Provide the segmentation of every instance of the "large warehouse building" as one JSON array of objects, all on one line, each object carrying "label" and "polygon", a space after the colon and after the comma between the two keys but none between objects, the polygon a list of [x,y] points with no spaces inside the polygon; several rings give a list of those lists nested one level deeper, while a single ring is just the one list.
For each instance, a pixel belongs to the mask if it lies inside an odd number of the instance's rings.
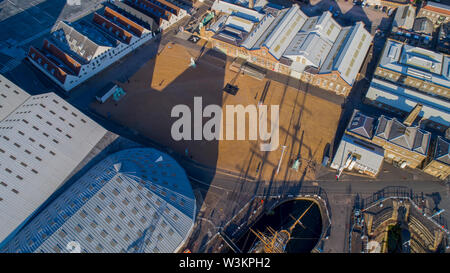
[{"label": "large warehouse building", "polygon": [[450,100],[450,56],[445,54],[414,46],[394,40],[388,38],[378,65],[375,72],[375,76],[382,79],[407,88],[416,90],[422,93],[429,94],[434,97]]},{"label": "large warehouse building", "polygon": [[163,0],[124,0],[105,4],[104,9],[73,23],[59,21],[50,36],[45,39],[41,48],[30,47],[27,59],[64,90],[69,91],[98,73],[148,41],[154,36],[153,31],[163,30],[175,23],[187,15],[187,11],[170,2]]},{"label": "large warehouse building", "polygon": [[330,12],[324,12],[321,16],[307,17],[296,3],[289,8],[278,9],[268,6],[261,12],[223,1],[216,0],[212,7],[218,15],[216,20],[210,23],[204,31],[204,36],[210,39],[213,47],[229,56],[238,57],[270,70],[289,75],[344,96],[348,95],[358,76],[372,42],[372,37],[361,21],[352,26],[343,27],[334,20]]},{"label": "large warehouse building", "polygon": [[80,163],[102,139],[107,131],[52,92],[32,97],[0,74],[0,243],[19,227],[64,183]]},{"label": "large warehouse building", "polygon": [[119,151],[101,161],[71,185],[3,247],[0,252],[68,252],[73,249],[82,252],[104,252],[108,253],[125,252],[161,252],[166,253],[178,251],[190,234],[194,224],[196,208],[195,198],[189,181],[184,171],[173,158],[154,149],[146,148],[136,148]]}]

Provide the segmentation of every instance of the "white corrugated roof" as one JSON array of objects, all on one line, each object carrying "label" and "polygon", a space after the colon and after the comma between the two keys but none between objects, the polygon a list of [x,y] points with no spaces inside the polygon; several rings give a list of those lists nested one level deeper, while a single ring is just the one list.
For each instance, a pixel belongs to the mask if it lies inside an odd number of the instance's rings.
[{"label": "white corrugated roof", "polygon": [[[308,59],[309,62],[316,67],[320,67],[323,63],[328,55],[332,46],[332,45],[327,39],[323,39],[318,33],[312,32],[308,34],[302,33],[304,32],[299,32],[293,40],[283,55],[287,57],[302,57]],[[303,36],[308,35],[305,37]]]},{"label": "white corrugated roof", "polygon": [[10,114],[12,111],[18,107],[26,100],[31,96],[2,75],[0,73],[0,121]]},{"label": "white corrugated roof", "polygon": [[342,29],[342,27],[332,18],[332,14],[328,11],[325,11],[319,18],[314,28],[314,31],[318,32],[323,39],[328,39],[332,43],[337,40],[336,39]]},{"label": "white corrugated roof", "polygon": [[186,240],[194,225],[196,208],[195,198],[189,181],[184,171],[173,158],[154,149],[144,148],[136,148],[118,152],[109,156],[90,169],[87,173],[69,187],[40,213],[4,247],[3,252],[68,252],[67,246],[70,241],[78,242],[82,252],[94,253],[141,252],[157,252],[168,253],[175,252]]},{"label": "white corrugated roof", "polygon": [[228,17],[228,15],[221,15],[214,23],[210,24],[208,30],[210,30],[216,33],[217,32],[219,31],[221,27],[223,27]]},{"label": "white corrugated roof", "polygon": [[275,19],[275,17],[271,14],[266,14],[261,20],[254,28],[249,34],[241,45],[246,48],[248,49],[252,49],[256,44],[257,46],[257,41],[261,38],[268,29],[272,23]]},{"label": "white corrugated roof", "polygon": [[0,222],[0,243],[38,208],[68,177],[79,164],[89,153],[101,139],[107,131],[54,93],[48,93],[30,97],[0,122],[0,127],[9,128],[0,130],[0,146],[3,152],[0,151],[0,181],[6,185],[0,185],[0,214],[5,220]]},{"label": "white corrugated roof", "polygon": [[302,12],[297,4],[294,4],[288,11],[281,20],[263,44],[266,46],[271,54],[276,58],[279,59],[283,54],[297,33],[301,28],[306,21],[308,17]]},{"label": "white corrugated roof", "polygon": [[342,29],[332,47],[328,55],[320,69],[320,73],[329,73],[333,70],[333,65],[336,61],[338,54],[341,53],[342,48],[345,44],[349,31],[353,28],[350,26],[342,28]]},{"label": "white corrugated roof", "polygon": [[353,85],[355,80],[356,76],[359,72],[369,49],[370,45],[372,41],[372,37],[368,31],[364,28],[364,24],[361,22],[357,22],[350,31],[347,39],[344,45],[340,51],[338,58],[335,63],[334,69],[339,71],[340,75],[348,84]]},{"label": "white corrugated roof", "polygon": [[445,56],[441,53],[435,52],[425,49],[408,45],[404,45],[400,42],[393,40],[387,40],[384,50],[380,59],[379,66],[383,68],[414,77],[422,80],[426,79],[431,82],[447,88],[450,86],[449,61],[449,57]]}]

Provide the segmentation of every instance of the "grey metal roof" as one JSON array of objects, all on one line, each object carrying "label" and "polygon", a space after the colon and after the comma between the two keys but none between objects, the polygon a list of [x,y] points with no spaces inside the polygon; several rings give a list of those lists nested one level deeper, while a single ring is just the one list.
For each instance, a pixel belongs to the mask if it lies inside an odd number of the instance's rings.
[{"label": "grey metal roof", "polygon": [[229,15],[225,24],[232,27],[246,32],[250,32],[252,30],[255,23],[254,22],[238,16],[233,15]]},{"label": "grey metal roof", "polygon": [[26,92],[7,79],[7,78],[0,74],[0,121],[6,117],[19,106],[31,96]]},{"label": "grey metal roof", "polygon": [[448,55],[444,56],[442,67],[442,76],[447,79],[450,80],[450,56],[446,56]]},{"label": "grey metal roof", "polygon": [[436,144],[436,148],[434,158],[435,159],[448,165],[450,165],[450,141],[447,140],[439,136],[437,138]]},{"label": "grey metal roof", "polygon": [[4,182],[0,187],[0,241],[2,241],[19,226],[62,184],[79,164],[91,151],[102,138],[107,131],[54,93],[48,93],[40,95],[31,96],[0,122],[0,127],[7,127],[11,129],[0,130],[0,147],[4,152],[0,151],[0,181]]},{"label": "grey metal roof", "polygon": [[375,134],[380,137],[385,139],[389,139],[388,138],[390,132],[390,128],[391,128],[388,124],[389,119],[382,115],[381,115],[378,120],[378,122]]},{"label": "grey metal roof", "polygon": [[395,118],[388,118],[382,115],[379,119],[379,124],[376,131],[376,135],[388,141],[406,149],[417,152],[426,156],[429,146],[430,139],[432,134],[417,127],[409,127],[400,122]]},{"label": "grey metal roof", "polygon": [[423,69],[431,73],[440,74],[442,69],[443,54],[442,54],[421,48],[412,46],[407,44],[406,43],[403,47],[401,58],[401,63],[405,65],[413,66],[420,69]]},{"label": "grey metal roof", "polygon": [[297,4],[294,4],[284,15],[279,23],[268,37],[264,43],[264,46],[266,46],[271,54],[277,59],[281,57],[286,49],[289,45],[297,33],[301,28],[306,21],[308,17],[302,12]]},{"label": "grey metal roof", "polygon": [[375,119],[371,117],[365,115],[358,110],[355,109],[349,123],[347,127],[347,131],[360,135],[369,139],[371,139],[373,135],[374,123]]},{"label": "grey metal roof", "polygon": [[335,63],[337,59],[338,54],[341,53],[342,49],[345,44],[349,31],[353,28],[350,26],[342,28],[342,29],[332,46],[328,55],[320,69],[319,73],[330,73],[332,70]]},{"label": "grey metal roof", "polygon": [[272,14],[266,14],[261,20],[253,29],[242,43],[241,45],[245,48],[250,49],[254,49],[255,45],[259,45],[257,43],[258,41],[267,31],[271,25],[275,18]]},{"label": "grey metal roof", "polygon": [[[333,70],[338,70],[341,74],[342,78],[352,85],[357,73],[358,73],[366,54],[372,38],[366,30],[361,22],[352,27],[341,27],[332,17],[331,12],[325,12],[320,16],[312,17],[307,19],[303,25],[299,33],[297,33],[283,55],[292,59],[293,61],[291,68],[297,71],[302,72],[306,67],[311,66],[319,69],[319,73],[329,73]],[[297,57],[301,57],[302,62],[297,61]]]},{"label": "grey metal roof", "polygon": [[347,82],[349,85],[353,85],[357,75],[366,56],[372,41],[372,37],[368,31],[364,27],[364,23],[358,21],[352,28],[349,32],[348,36],[349,35],[339,53],[336,61],[335,62],[333,70],[337,70],[340,74],[343,80]]},{"label": "grey metal roof", "polygon": [[328,40],[324,39],[318,34],[314,32],[310,33],[304,38],[304,33],[300,32],[296,36],[291,43],[283,55],[286,56],[300,56],[306,58],[310,62],[316,67],[320,67],[323,63],[329,52],[332,46],[332,45]]},{"label": "grey metal roof", "polygon": [[410,5],[404,5],[397,7],[396,13],[393,21],[393,25],[394,27],[398,27],[409,30],[413,28],[414,21],[415,15],[415,11],[416,11],[415,7],[414,7]]},{"label": "grey metal roof", "polygon": [[166,253],[175,252],[184,243],[191,231],[194,223],[196,209],[195,198],[189,181],[184,171],[173,158],[154,149],[144,148],[135,148],[121,151],[111,155],[93,167],[84,175],[70,186],[41,212],[5,246],[2,252],[68,252],[66,246],[71,240],[79,243],[82,252],[161,252]]},{"label": "grey metal roof", "polygon": [[224,25],[228,17],[228,15],[222,15],[213,23],[209,25],[208,30],[215,32],[215,33],[219,31]]},{"label": "grey metal roof", "polygon": [[238,5],[225,1],[219,0],[215,0],[212,6],[211,7],[212,10],[216,10],[227,14],[236,15],[246,19],[251,20],[255,22],[259,22],[264,16],[264,14],[258,12],[258,11],[251,9]]},{"label": "grey metal roof", "polygon": [[216,39],[232,44],[236,46],[239,46],[243,40],[244,40],[248,33],[244,31],[225,25],[225,26],[221,28],[219,32],[214,35],[213,38]]},{"label": "grey metal roof", "polygon": [[[269,36],[274,30],[278,25],[281,20],[282,20],[289,9],[283,9],[279,11],[278,11],[275,17],[265,31],[266,32],[263,32],[257,40],[255,44],[253,45],[252,49],[257,49],[261,48],[261,47]],[[273,14],[270,15],[274,16]]]},{"label": "grey metal roof", "polygon": [[414,32],[423,33],[430,35],[432,34],[434,29],[434,25],[432,21],[429,18],[425,17],[421,17],[415,19],[413,27]]},{"label": "grey metal roof", "polygon": [[315,25],[314,26],[314,31],[318,32],[322,38],[327,39],[332,43],[335,41],[340,32],[342,28],[332,17],[332,16],[331,12],[327,11],[325,11],[318,19]]},{"label": "grey metal roof", "polygon": [[320,16],[317,16],[313,17],[308,17],[306,21],[303,25],[300,31],[303,32],[309,32],[313,31],[318,21]]}]

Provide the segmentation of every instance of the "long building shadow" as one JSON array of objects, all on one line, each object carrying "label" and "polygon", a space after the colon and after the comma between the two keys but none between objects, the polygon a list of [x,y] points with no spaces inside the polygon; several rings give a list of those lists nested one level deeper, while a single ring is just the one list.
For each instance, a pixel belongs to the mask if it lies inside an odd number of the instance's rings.
[{"label": "long building shadow", "polygon": [[[227,56],[207,51],[197,59],[195,68],[188,66],[190,53],[185,55],[186,59],[180,59],[180,65],[187,66],[186,70],[173,79],[168,79],[171,77],[168,72],[159,70],[159,59],[162,54],[170,55],[177,46],[172,41],[164,45],[159,45],[159,51],[154,60],[141,65],[134,65],[129,74],[135,76],[126,77],[120,84],[127,94],[121,101],[115,104],[111,101],[108,110],[116,121],[124,126],[131,128],[141,140],[155,146],[173,156],[184,168],[189,176],[201,181],[202,188],[206,187],[206,193],[215,173],[215,169],[210,166],[217,166],[219,140],[194,139],[197,130],[201,130],[210,118],[201,118],[201,126],[195,126],[195,117],[198,113],[194,106],[194,98],[201,99],[203,108],[209,105],[217,105],[222,108],[225,69],[222,65],[214,66],[210,64],[212,58],[216,62],[225,64]],[[188,139],[175,140],[172,134],[172,126],[182,116],[172,117],[172,109],[181,105],[190,111],[188,119],[193,126]],[[203,83],[194,79],[203,79],[205,77],[201,74],[208,70],[214,70],[214,80],[207,80],[207,86]],[[187,132],[189,128],[182,126],[179,131]],[[183,51],[185,47],[179,47],[178,51]],[[198,210],[204,204],[198,203]],[[117,109],[120,113],[114,113]]]},{"label": "long building shadow", "polygon": [[341,9],[339,5],[336,1],[323,0],[313,5],[311,4],[302,7],[302,11],[309,16],[320,16],[323,12],[328,11],[332,13],[335,20],[343,27],[348,26],[354,25],[357,21],[363,21],[370,33],[372,26],[372,21],[368,18],[367,13],[362,7],[361,5],[353,5],[351,9],[345,12]]},{"label": "long building shadow", "polygon": [[337,18],[337,20],[340,24],[342,20],[342,25],[346,26],[355,24],[356,22],[361,21],[365,24],[366,29],[370,32],[371,32],[372,26],[372,22],[368,17],[366,12],[362,7],[361,5],[354,5],[352,8]]},{"label": "long building shadow", "polygon": [[[0,41],[9,41],[11,46],[15,46],[14,42],[20,42],[41,32],[48,28],[52,27],[59,17],[67,3],[67,0],[54,0],[52,1],[44,1],[36,5],[33,5],[27,1],[20,1],[23,3],[16,3],[5,1],[0,5],[3,5],[3,18],[0,17]],[[7,15],[12,13],[16,14],[9,16]],[[22,11],[15,13],[18,10]]]}]

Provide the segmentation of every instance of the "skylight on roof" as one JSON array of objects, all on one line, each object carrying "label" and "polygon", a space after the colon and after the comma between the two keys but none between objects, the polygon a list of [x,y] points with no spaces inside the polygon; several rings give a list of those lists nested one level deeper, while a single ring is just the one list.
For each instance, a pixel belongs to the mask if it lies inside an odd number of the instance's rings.
[{"label": "skylight on roof", "polygon": [[398,45],[391,44],[390,49],[389,47],[388,57],[392,59],[396,59],[398,56],[398,49],[400,49],[396,46]]}]

